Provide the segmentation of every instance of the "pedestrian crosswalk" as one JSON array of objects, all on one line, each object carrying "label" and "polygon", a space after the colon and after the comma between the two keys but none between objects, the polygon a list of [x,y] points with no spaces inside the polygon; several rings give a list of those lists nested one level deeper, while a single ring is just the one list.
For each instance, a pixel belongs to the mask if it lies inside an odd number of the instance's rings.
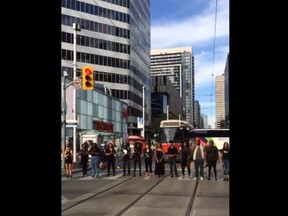
[{"label": "pedestrian crosswalk", "polygon": [[65,198],[67,197],[62,196],[61,199],[62,204],[67,203],[65,202],[69,202],[69,199]]},{"label": "pedestrian crosswalk", "polygon": [[[123,171],[121,169],[117,169],[114,177],[113,175],[107,176],[107,171],[101,171],[99,177],[92,177],[92,174],[88,172],[88,176],[82,177],[82,172],[79,172],[73,173],[72,178],[67,178],[66,176],[62,176],[62,180],[64,181],[69,180],[95,180],[115,180],[121,178],[128,178],[133,177],[133,173],[132,171],[130,175],[123,176]],[[183,179],[181,169],[178,169],[178,177],[173,176],[175,177],[172,178],[180,180],[182,181],[193,180],[194,175],[193,177],[194,172],[192,172],[192,176],[191,174],[190,178],[186,172]],[[149,180],[156,177],[159,178],[158,176],[154,174],[147,176],[145,174],[145,169],[142,169],[142,176],[139,176],[138,172],[136,173],[136,177],[138,178],[142,178],[145,180]],[[169,169],[165,169],[165,176],[170,177],[170,171]],[[218,181],[223,181],[223,175],[219,173],[218,177]],[[204,171],[204,180],[207,180],[208,173]],[[212,173],[210,182],[211,181],[216,181]]]}]

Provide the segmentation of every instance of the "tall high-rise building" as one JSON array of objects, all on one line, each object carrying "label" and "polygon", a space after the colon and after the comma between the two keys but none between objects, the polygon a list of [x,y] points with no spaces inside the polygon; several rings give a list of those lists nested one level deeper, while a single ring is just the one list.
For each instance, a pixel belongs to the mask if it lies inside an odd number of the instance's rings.
[{"label": "tall high-rise building", "polygon": [[151,76],[167,76],[170,80],[175,88],[183,99],[184,103],[184,109],[183,113],[185,113],[184,119],[195,126],[195,116],[194,101],[195,97],[194,78],[194,58],[192,54],[192,47],[179,47],[175,48],[159,49],[151,50]]},{"label": "tall high-rise building", "polygon": [[215,102],[216,108],[215,112],[216,114],[216,118],[215,127],[218,128],[222,127],[221,123],[222,124],[223,124],[225,119],[225,87],[224,76],[223,74],[221,75],[216,76],[215,83],[216,81],[215,88]]},{"label": "tall high-rise building", "polygon": [[[77,77],[80,77],[80,71],[83,66],[92,66],[94,69],[95,82],[107,86],[111,91],[111,95],[126,103],[128,108],[127,126],[129,135],[140,135],[142,129],[137,128],[137,117],[143,117],[143,98],[145,98],[145,102],[151,100],[150,52],[150,0],[123,0],[119,1],[105,0],[61,0],[62,17],[61,21],[62,41],[61,47],[62,51],[62,69],[68,73],[68,77],[73,78],[74,69],[73,56],[75,49],[74,44],[73,23],[77,24],[81,28],[77,32],[76,47]],[[151,112],[150,103],[146,103],[145,116],[145,126],[150,125],[150,120]],[[82,98],[89,97],[89,91],[77,91],[77,98]],[[145,92],[143,86],[146,86]],[[111,113],[106,115],[113,115]]]},{"label": "tall high-rise building", "polygon": [[195,100],[195,122],[194,120],[195,124],[195,128],[202,128],[201,119],[201,106],[198,100]]},{"label": "tall high-rise building", "polygon": [[226,63],[224,71],[225,87],[225,127],[228,128],[230,127],[229,124],[230,126],[229,109],[229,53],[228,53],[226,61]]},{"label": "tall high-rise building", "polygon": [[203,113],[201,113],[201,117],[203,122],[203,128],[208,128],[208,115],[207,115]]}]

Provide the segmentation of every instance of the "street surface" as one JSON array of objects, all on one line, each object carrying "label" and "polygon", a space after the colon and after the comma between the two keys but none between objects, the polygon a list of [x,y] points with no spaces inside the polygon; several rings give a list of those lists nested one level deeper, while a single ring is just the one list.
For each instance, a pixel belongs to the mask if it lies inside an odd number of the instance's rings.
[{"label": "street surface", "polygon": [[109,215],[113,216],[118,215],[144,216],[149,215],[175,215],[179,216],[183,215],[196,216],[229,216],[229,181],[223,181],[222,165],[218,163],[218,181],[214,180],[214,175],[211,176],[211,180],[207,180],[207,168],[204,169],[204,181],[193,181],[194,171],[194,164],[191,165],[192,171],[192,178],[187,177],[187,170],[185,170],[186,177],[182,179],[181,168],[177,169],[179,177],[170,177],[169,169],[169,165],[165,163],[165,177],[159,177],[154,175],[145,177],[145,167],[143,162],[141,176],[138,175],[123,176],[122,168],[116,169],[116,175],[107,177],[106,171],[101,171],[100,178],[91,177],[91,170],[88,171],[88,176],[83,178],[81,172],[74,173],[72,179],[62,175],[62,215],[81,216]]}]

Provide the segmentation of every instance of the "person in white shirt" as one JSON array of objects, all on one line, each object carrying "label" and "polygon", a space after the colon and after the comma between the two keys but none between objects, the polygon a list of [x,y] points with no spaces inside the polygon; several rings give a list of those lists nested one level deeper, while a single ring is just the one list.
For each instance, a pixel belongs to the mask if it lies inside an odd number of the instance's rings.
[{"label": "person in white shirt", "polygon": [[193,159],[194,161],[195,177],[192,179],[197,180],[198,180],[200,175],[200,180],[203,180],[204,172],[204,167],[205,155],[204,148],[201,144],[200,146],[200,139],[196,138],[196,145],[193,151]]}]

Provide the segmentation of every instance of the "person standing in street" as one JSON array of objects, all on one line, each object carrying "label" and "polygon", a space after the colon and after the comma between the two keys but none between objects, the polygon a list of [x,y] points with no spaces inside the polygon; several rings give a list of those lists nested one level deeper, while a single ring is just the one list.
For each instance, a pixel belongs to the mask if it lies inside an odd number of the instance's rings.
[{"label": "person standing in street", "polygon": [[213,168],[214,173],[214,177],[216,181],[217,179],[217,170],[216,165],[217,167],[217,160],[219,163],[219,155],[218,148],[214,145],[214,141],[212,140],[210,140],[209,143],[208,148],[207,146],[205,153],[206,151],[206,157],[208,168],[208,180],[210,180],[211,174],[211,168]]},{"label": "person standing in street", "polygon": [[[174,145],[173,141],[171,139],[169,142],[170,146],[168,148],[167,152],[169,165],[170,171],[170,176],[173,177],[174,175],[175,174],[176,177],[178,177],[178,174],[176,164],[176,159],[178,152],[177,148]],[[173,170],[174,172],[174,173],[173,175]]]},{"label": "person standing in street", "polygon": [[80,157],[81,157],[81,161],[82,173],[83,174],[82,177],[86,177],[87,175],[88,164],[89,156],[88,147],[89,149],[89,144],[86,140],[82,145],[81,147],[82,147],[79,153]]},{"label": "person standing in street", "polygon": [[223,169],[224,179],[222,180],[227,181],[229,180],[229,157],[230,149],[229,144],[228,142],[224,142],[223,144],[223,148],[221,149],[220,150],[222,161],[222,165]]},{"label": "person standing in street", "polygon": [[136,142],[134,146],[134,148],[132,154],[133,161],[134,165],[134,172],[133,176],[135,177],[136,175],[136,171],[137,165],[138,163],[139,171],[139,176],[141,176],[141,164],[142,148],[142,144],[140,142]]},{"label": "person standing in street", "polygon": [[99,166],[101,158],[101,150],[98,146],[97,143],[93,143],[92,140],[90,143],[91,147],[89,151],[89,153],[91,156],[91,161],[92,173],[92,177],[96,177],[95,176],[98,178],[100,173],[100,169]]},{"label": "person standing in street", "polygon": [[144,176],[150,176],[148,175],[152,176],[152,165],[153,151],[148,143],[146,143],[145,148],[143,152],[143,155],[145,159],[144,158],[145,165],[146,175]]},{"label": "person standing in street", "polygon": [[204,172],[204,167],[205,155],[204,148],[201,144],[200,146],[200,139],[196,138],[196,146],[194,147],[193,154],[194,165],[195,173],[195,177],[192,179],[197,180],[198,180],[200,175],[200,180],[203,180]]},{"label": "person standing in street", "polygon": [[106,153],[105,151],[105,156],[107,163],[107,176],[110,176],[110,170],[112,167],[113,176],[115,176],[115,172],[116,158],[116,150],[113,143],[111,142],[109,142],[107,148]]},{"label": "person standing in street", "polygon": [[158,177],[166,175],[165,174],[165,170],[164,157],[165,155],[160,143],[156,143],[155,148],[155,175],[158,175]]},{"label": "person standing in street", "polygon": [[130,163],[131,159],[130,157],[131,153],[131,149],[129,145],[129,142],[124,142],[123,145],[122,151],[123,167],[123,175],[126,176],[126,172],[129,176],[130,174]]},{"label": "person standing in street", "polygon": [[181,162],[182,174],[182,178],[185,178],[185,167],[187,167],[188,176],[190,179],[191,171],[190,166],[190,162],[189,158],[190,160],[191,151],[190,146],[189,146],[187,141],[183,141],[183,143],[181,149]]},{"label": "person standing in street", "polygon": [[67,178],[70,178],[68,177],[72,178],[72,163],[73,155],[72,151],[70,147],[67,147],[64,154],[65,161],[65,165],[66,173]]}]

